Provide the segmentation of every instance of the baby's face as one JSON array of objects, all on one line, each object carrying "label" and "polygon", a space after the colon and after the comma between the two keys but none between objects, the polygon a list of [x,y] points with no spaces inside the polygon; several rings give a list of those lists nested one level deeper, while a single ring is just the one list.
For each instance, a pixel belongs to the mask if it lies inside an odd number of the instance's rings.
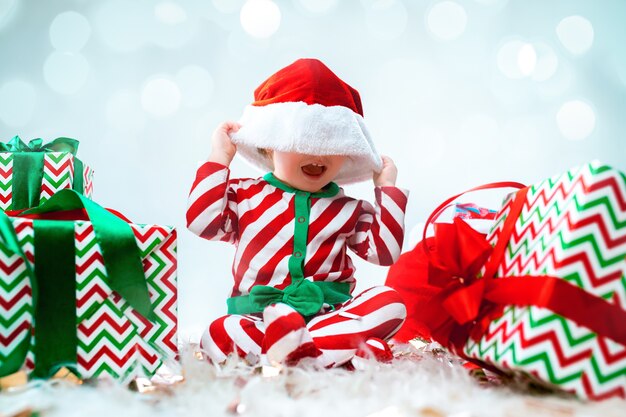
[{"label": "baby's face", "polygon": [[284,152],[274,151],[272,156],[274,167],[274,175],[279,179],[294,188],[305,191],[312,192],[318,192],[335,178],[339,172],[346,158],[345,156],[339,155],[329,155],[321,156],[301,154],[290,152]]}]

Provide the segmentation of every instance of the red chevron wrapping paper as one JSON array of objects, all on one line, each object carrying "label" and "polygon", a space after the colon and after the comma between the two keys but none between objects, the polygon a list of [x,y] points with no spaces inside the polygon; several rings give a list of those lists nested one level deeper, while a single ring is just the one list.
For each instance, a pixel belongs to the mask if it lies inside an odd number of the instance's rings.
[{"label": "red chevron wrapping paper", "polygon": [[[143,261],[144,271],[156,319],[152,323],[140,315],[107,285],[103,260],[91,223],[87,221],[75,221],[75,254],[77,291],[76,301],[78,346],[77,353],[77,370],[82,378],[110,377],[127,382],[138,376],[153,375],[162,364],[174,360],[177,354],[176,230],[166,226],[131,224]],[[24,261],[16,255],[8,256],[6,249],[0,242],[0,360],[6,358],[24,337],[33,318],[27,307],[32,303],[30,284],[26,278]],[[34,264],[34,231],[31,219],[12,218],[19,242],[29,260]],[[34,359],[31,347],[24,366],[25,371],[31,371],[34,367]]]},{"label": "red chevron wrapping paper", "polygon": [[[600,163],[591,163],[538,183],[530,188],[524,206],[497,272],[498,277],[530,275],[547,275],[559,277],[626,310],[626,176],[618,171]],[[597,400],[614,397],[626,398],[626,346],[618,344],[544,308],[507,306],[502,316],[490,324],[486,332],[479,341],[468,340],[463,350],[466,355],[507,371],[520,371],[542,382],[576,394],[581,398]],[[505,199],[503,208],[499,211],[488,239],[493,245],[497,241],[512,203],[512,195]]]},{"label": "red chevron wrapping paper", "polygon": [[[75,158],[71,153],[61,152],[46,152],[44,158],[44,169],[40,197],[40,202],[43,202],[62,189],[72,188],[74,179],[74,162]],[[13,192],[13,160],[14,154],[10,152],[0,152],[0,209],[5,210],[11,209]],[[93,171],[87,164],[83,164],[83,189],[82,194],[91,199],[93,190]]]}]

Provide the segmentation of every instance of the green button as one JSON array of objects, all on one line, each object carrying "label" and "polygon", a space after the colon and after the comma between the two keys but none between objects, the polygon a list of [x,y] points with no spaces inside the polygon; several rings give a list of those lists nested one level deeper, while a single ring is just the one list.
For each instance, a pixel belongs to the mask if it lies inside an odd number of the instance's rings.
[{"label": "green button", "polygon": [[299,216],[297,220],[298,222],[299,223],[304,223],[306,219],[305,218],[304,216],[300,216],[300,218]]},{"label": "green button", "polygon": [[296,252],[292,255],[294,255],[294,257],[298,258],[302,257],[302,253],[300,252]]}]

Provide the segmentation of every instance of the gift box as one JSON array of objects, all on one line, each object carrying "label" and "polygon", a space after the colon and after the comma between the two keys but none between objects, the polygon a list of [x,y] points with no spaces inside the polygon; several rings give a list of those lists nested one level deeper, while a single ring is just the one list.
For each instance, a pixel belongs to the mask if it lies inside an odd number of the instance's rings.
[{"label": "gift box", "polygon": [[[529,276],[545,276],[556,277],[595,297],[595,302],[568,290],[554,290],[551,296],[564,302],[564,314],[557,314],[550,307],[505,305],[501,316],[490,323],[483,336],[476,340],[470,338],[463,350],[465,354],[505,370],[520,371],[584,398],[597,399],[626,396],[626,338],[618,342],[602,332],[600,324],[611,323],[623,335],[626,330],[626,180],[624,174],[596,161],[529,187],[517,219],[507,219],[518,194],[509,195],[496,218],[496,225],[487,237],[492,246],[504,237],[507,241],[503,256],[497,266],[496,277]],[[588,315],[592,322],[583,323],[568,312],[567,305]],[[614,316],[603,313],[604,304],[610,304],[621,321],[611,322]],[[514,226],[508,235],[504,229],[507,221]],[[547,281],[541,290],[548,292],[552,282]],[[593,308],[597,303],[601,303],[598,309]]]},{"label": "gift box", "polygon": [[27,145],[17,136],[5,143],[0,143],[0,210],[19,210],[37,206],[48,199],[58,191],[64,189],[73,189],[90,198],[93,190],[92,180],[93,170],[76,157],[79,141],[68,138],[58,138],[44,145],[41,139],[33,139]]},{"label": "gift box", "polygon": [[435,235],[425,246],[427,283],[437,289],[421,313],[420,319],[435,340],[467,359],[490,369],[525,377],[544,385],[573,393],[584,399],[626,398],[626,175],[610,167],[594,162],[520,190],[506,198],[486,239],[462,222],[435,226]]},{"label": "gift box", "polygon": [[[20,217],[8,217],[0,213],[0,376],[25,369],[33,377],[48,377],[61,367],[68,368],[81,378],[111,377],[126,382],[138,376],[151,376],[162,364],[174,360],[177,354],[176,230],[167,226],[129,224],[71,190],[63,190],[37,208],[22,213]],[[85,211],[90,220],[63,220],[67,218],[84,218]]]}]

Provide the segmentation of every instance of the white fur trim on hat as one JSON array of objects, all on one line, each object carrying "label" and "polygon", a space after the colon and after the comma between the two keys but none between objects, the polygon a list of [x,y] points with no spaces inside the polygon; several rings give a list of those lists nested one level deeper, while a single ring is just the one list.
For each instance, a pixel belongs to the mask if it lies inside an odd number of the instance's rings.
[{"label": "white fur trim on hat", "polygon": [[293,152],[311,155],[344,155],[348,157],[334,181],[340,184],[347,184],[371,179],[374,172],[379,172],[382,168],[382,161],[374,146],[367,128],[361,115],[344,106],[325,106],[318,104],[309,105],[304,102],[288,102],[257,106],[247,105],[239,122],[242,126],[239,131],[231,135],[233,143],[237,145],[238,153],[253,165],[267,172],[272,170],[271,160],[259,153],[258,148],[288,152]]}]

